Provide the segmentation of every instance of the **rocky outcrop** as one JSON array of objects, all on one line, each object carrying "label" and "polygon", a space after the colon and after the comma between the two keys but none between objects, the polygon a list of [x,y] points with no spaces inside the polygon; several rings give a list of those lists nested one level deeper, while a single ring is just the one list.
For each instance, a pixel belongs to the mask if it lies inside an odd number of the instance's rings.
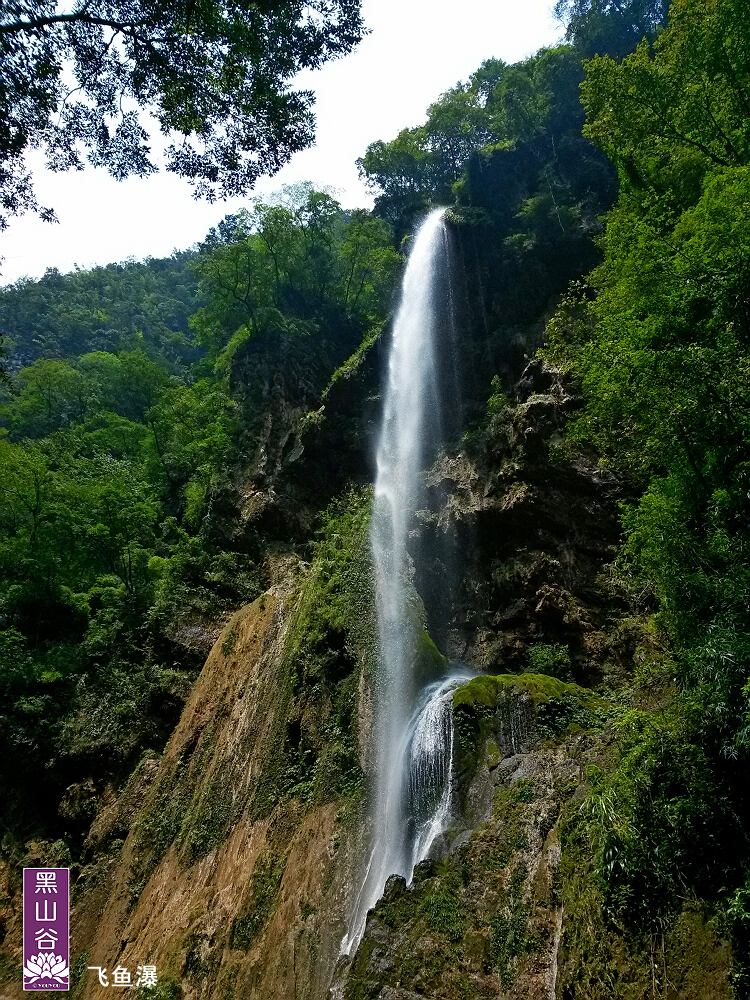
[{"label": "rocky outcrop", "polygon": [[[596,579],[614,555],[619,539],[619,504],[628,494],[626,486],[615,474],[600,466],[595,456],[566,457],[558,448],[562,427],[579,402],[560,375],[537,358],[527,366],[511,397],[499,398],[486,422],[464,437],[459,449],[442,454],[428,473],[429,509],[421,513],[421,522],[412,542],[417,570],[415,582],[427,608],[430,630],[437,642],[451,657],[469,661],[481,670],[526,670],[528,648],[536,643],[563,643],[569,648],[571,663],[568,679],[590,684],[618,666],[618,651],[593,655],[592,643],[616,608],[616,600]],[[459,581],[451,588],[447,580]]]},{"label": "rocky outcrop", "polygon": [[[591,844],[578,829],[582,806],[590,791],[590,776],[611,769],[616,736],[610,729],[611,705],[591,688],[605,693],[628,682],[640,626],[607,578],[605,568],[618,549],[620,502],[631,494],[629,486],[589,454],[566,455],[560,449],[562,427],[580,402],[560,374],[538,359],[527,366],[509,397],[494,396],[487,420],[439,457],[427,475],[428,499],[410,543],[416,588],[424,602],[430,632],[444,653],[494,675],[477,677],[454,696],[453,825],[434,849],[434,858],[418,867],[411,884],[393,877],[369,918],[357,955],[338,971],[330,996],[344,1000],[411,1000],[415,997],[526,1000],[597,1000],[601,997],[645,997],[661,983],[661,997],[730,997],[727,948],[699,911],[688,908],[657,942],[631,937],[603,914]],[[693,992],[669,992],[677,981],[693,984]],[[715,958],[703,967],[700,955],[713,945]],[[680,949],[681,939],[695,942],[692,954]],[[655,969],[657,947],[662,949],[663,970]]]},{"label": "rocky outcrop", "polygon": [[588,737],[575,736],[546,747],[535,741],[522,752],[504,756],[490,738],[482,748],[481,759],[463,795],[464,808],[457,811],[451,851],[442,861],[423,861],[408,888],[403,880],[392,880],[380,902],[369,915],[363,942],[339,989],[345,1000],[424,996],[435,998],[516,998],[526,1000],[555,1000],[556,968],[563,913],[559,869],[560,856],[559,819],[566,804],[582,791],[585,769],[600,751]]},{"label": "rocky outcrop", "polygon": [[347,360],[341,346],[354,350],[357,342],[321,346],[313,353],[299,337],[288,345],[289,361],[269,353],[267,345],[251,342],[235,364],[232,378],[242,387],[247,424],[253,435],[253,453],[246,479],[238,489],[238,522],[244,531],[259,532],[276,539],[302,541],[309,537],[320,509],[353,484],[371,482],[371,454],[377,418],[379,377],[383,366],[383,331],[375,328]]}]

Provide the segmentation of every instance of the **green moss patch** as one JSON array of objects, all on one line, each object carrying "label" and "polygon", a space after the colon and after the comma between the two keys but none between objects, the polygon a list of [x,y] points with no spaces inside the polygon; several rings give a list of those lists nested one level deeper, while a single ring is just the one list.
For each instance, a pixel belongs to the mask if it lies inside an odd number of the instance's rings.
[{"label": "green moss patch", "polygon": [[563,682],[557,678],[544,674],[525,673],[518,675],[478,676],[459,688],[454,692],[453,703],[454,710],[464,706],[471,708],[477,707],[495,709],[500,701],[511,693],[527,692],[535,706],[548,704],[553,700],[563,701],[572,698],[577,700],[582,706],[593,710],[601,706],[601,700],[590,691],[576,684]]},{"label": "green moss patch", "polygon": [[366,332],[361,343],[350,357],[338,368],[334,372],[322,396],[323,401],[327,399],[336,383],[342,380],[350,380],[356,377],[369,353],[372,348],[378,340],[385,327],[385,323],[379,323]]},{"label": "green moss patch", "polygon": [[286,652],[286,662],[296,690],[317,684],[332,685],[350,675],[361,660],[371,667],[377,648],[377,625],[374,612],[374,578],[370,556],[369,537],[371,489],[352,491],[329,507],[324,514],[321,531],[314,547],[314,558],[303,585]]},{"label": "green moss patch", "polygon": [[320,803],[340,799],[357,800],[364,786],[364,776],[359,762],[358,725],[358,688],[361,671],[373,671],[377,652],[377,626],[374,613],[374,584],[369,545],[371,489],[349,492],[331,504],[321,516],[321,528],[313,545],[311,564],[298,582],[295,606],[284,652],[282,679],[283,693],[274,706],[274,727],[260,782],[249,813],[252,820],[267,815],[279,801],[287,799]]},{"label": "green moss patch", "polygon": [[464,933],[464,922],[460,909],[460,901],[457,895],[445,888],[441,891],[425,897],[420,906],[421,912],[424,916],[428,927],[432,930],[445,934],[451,942],[457,942],[462,940]]},{"label": "green moss patch", "polygon": [[276,859],[268,857],[259,860],[252,878],[252,898],[248,909],[239,914],[232,922],[230,942],[231,948],[248,950],[269,919],[281,884],[286,864],[286,858]]},{"label": "green moss patch", "polygon": [[416,635],[416,654],[415,673],[418,679],[423,683],[433,680],[441,676],[446,671],[447,659],[440,652],[426,629],[418,625]]}]

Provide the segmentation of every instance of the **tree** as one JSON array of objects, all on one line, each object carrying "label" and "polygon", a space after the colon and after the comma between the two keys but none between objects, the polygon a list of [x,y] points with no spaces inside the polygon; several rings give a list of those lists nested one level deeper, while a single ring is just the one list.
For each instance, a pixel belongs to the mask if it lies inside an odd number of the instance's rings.
[{"label": "tree", "polygon": [[37,358],[70,358],[92,351],[113,352],[145,348],[151,356],[162,358],[172,371],[182,371],[197,355],[189,334],[188,318],[197,306],[197,281],[190,266],[196,251],[183,251],[163,260],[129,261],[63,275],[51,267],[39,281],[23,278],[0,291],[0,329],[11,361],[9,366],[13,371]]},{"label": "tree", "polygon": [[66,425],[83,420],[92,402],[92,388],[83,375],[65,361],[40,359],[22,370],[18,375],[16,395],[9,395],[8,401],[0,409],[0,419],[8,423],[14,437],[42,437]]},{"label": "tree", "polygon": [[424,128],[403,129],[391,143],[379,140],[369,145],[364,156],[356,161],[359,173],[369,189],[377,192],[375,199],[375,212],[394,226],[397,237],[403,236],[413,219],[428,206],[433,188],[433,159],[430,154]]},{"label": "tree", "polygon": [[363,308],[370,314],[385,314],[389,297],[392,291],[394,277],[401,260],[390,244],[390,233],[383,221],[373,216],[365,210],[355,210],[344,230],[339,251],[342,274],[343,306],[350,312]]},{"label": "tree", "polygon": [[195,268],[198,275],[203,296],[209,304],[200,308],[191,319],[196,341],[206,349],[211,360],[216,360],[230,341],[230,356],[247,339],[273,329],[287,329],[282,309],[282,295],[287,284],[290,262],[298,254],[299,234],[291,212],[280,206],[257,205],[251,213],[245,210],[227,220],[223,234],[209,239]]},{"label": "tree", "polygon": [[84,151],[90,163],[105,167],[117,180],[130,175],[145,176],[155,171],[143,114],[148,111],[171,142],[165,153],[167,169],[191,180],[197,196],[238,195],[249,189],[260,174],[273,174],[296,152],[313,142],[312,92],[290,89],[289,82],[302,68],[313,68],[354,48],[364,33],[357,0],[319,0],[314,5],[297,0],[222,0],[77,0],[67,12],[51,0],[22,0],[0,4],[0,227],[7,225],[7,216],[34,209],[47,219],[54,217],[51,209],[38,207],[23,157],[28,149],[44,148],[51,170],[82,169]]},{"label": "tree", "polygon": [[670,0],[557,0],[554,9],[555,16],[566,25],[566,38],[583,58],[588,58],[596,54],[607,54],[615,58],[621,58],[634,50],[642,37],[652,40],[666,20]]},{"label": "tree", "polygon": [[433,153],[435,182],[449,193],[451,184],[458,179],[471,153],[491,138],[485,111],[476,93],[470,86],[459,84],[444,94],[428,108],[427,119],[424,128],[429,149]]},{"label": "tree", "polygon": [[674,0],[670,12],[670,23],[656,43],[654,55],[645,41],[619,65],[605,55],[587,63],[587,78],[582,88],[582,100],[587,112],[587,132],[620,167],[627,179],[658,191],[668,186],[682,204],[696,199],[704,170],[750,165],[750,134],[747,126],[750,109],[750,63],[747,46],[750,35],[750,12],[742,0]]},{"label": "tree", "polygon": [[749,748],[746,685],[750,652],[750,531],[750,465],[746,453],[750,428],[750,287],[748,263],[750,259],[750,146],[748,136],[750,77],[750,15],[741,0],[672,0],[669,23],[651,50],[645,41],[619,64],[604,55],[588,62],[583,97],[588,114],[587,130],[619,164],[622,183],[620,202],[609,216],[602,245],[604,261],[588,280],[597,295],[567,315],[559,314],[549,331],[552,350],[580,378],[587,404],[574,426],[574,436],[592,441],[620,470],[627,470],[643,485],[643,496],[624,514],[625,560],[657,597],[679,661],[681,681],[694,699],[694,716],[705,744],[729,757]]}]

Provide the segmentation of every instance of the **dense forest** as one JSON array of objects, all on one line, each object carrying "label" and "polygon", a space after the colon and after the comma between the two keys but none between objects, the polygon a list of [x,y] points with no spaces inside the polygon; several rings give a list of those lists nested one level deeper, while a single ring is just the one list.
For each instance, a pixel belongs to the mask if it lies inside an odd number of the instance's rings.
[{"label": "dense forest", "polygon": [[[387,225],[365,212],[344,213],[329,195],[304,187],[286,192],[283,202],[226,219],[197,250],[162,261],[123,264],[64,276],[50,270],[40,282],[21,281],[2,292],[2,321],[12,369],[18,358],[28,362],[5,381],[2,404],[3,644],[5,710],[2,741],[15,765],[3,773],[5,804],[11,809],[24,789],[38,805],[40,780],[64,789],[83,765],[97,778],[114,769],[126,774],[145,747],[160,747],[169,735],[202,659],[173,648],[180,621],[213,622],[228,610],[254,599],[264,589],[260,538],[224,538],[225,495],[237,469],[251,462],[265,399],[233,392],[230,374],[234,357],[251,337],[275,346],[283,339],[298,367],[311,366],[309,396],[322,391],[320,354],[332,371],[383,324],[399,256],[390,246]],[[60,795],[49,794],[53,810]]]},{"label": "dense forest", "polygon": [[[588,462],[617,479],[617,547],[596,577],[602,620],[623,639],[617,674],[582,669],[570,615],[555,626],[532,626],[505,656],[503,672],[529,670],[593,686],[602,702],[568,724],[596,732],[604,749],[585,775],[585,794],[559,821],[566,906],[580,922],[557,997],[750,997],[750,811],[744,786],[750,751],[750,119],[750,7],[737,0],[558,0],[565,41],[511,66],[492,58],[430,106],[425,123],[368,146],[357,166],[375,195],[374,210],[344,211],[331,194],[303,184],[227,218],[197,246],[171,256],[19,281],[0,290],[3,380],[0,386],[0,740],[0,828],[4,861],[18,869],[32,840],[51,845],[46,856],[81,872],[93,859],[88,835],[109,787],[120,793],[147,756],[163,754],[211,646],[236,610],[264,598],[282,555],[310,565],[319,605],[302,602],[307,632],[296,624],[294,696],[323,698],[332,713],[319,738],[345,761],[329,789],[303,738],[305,712],[288,723],[274,802],[352,802],[363,794],[347,682],[364,585],[355,573],[372,476],[368,430],[399,277],[415,226],[430,206],[446,203],[462,279],[461,416],[448,450],[487,470],[522,462],[514,429],[523,367],[542,367],[573,400],[538,452],[551,471]],[[656,958],[689,903],[727,951],[727,992],[673,991]],[[484,958],[511,990],[510,969],[535,943],[496,917]],[[650,956],[649,993],[636,991],[599,939],[599,929],[630,947],[631,964]],[[442,896],[434,925],[458,948],[463,925]],[[495,601],[524,574],[497,559],[488,592]],[[268,913],[282,876],[269,866]],[[377,996],[352,980],[346,997]],[[391,900],[390,927],[406,919]]]}]

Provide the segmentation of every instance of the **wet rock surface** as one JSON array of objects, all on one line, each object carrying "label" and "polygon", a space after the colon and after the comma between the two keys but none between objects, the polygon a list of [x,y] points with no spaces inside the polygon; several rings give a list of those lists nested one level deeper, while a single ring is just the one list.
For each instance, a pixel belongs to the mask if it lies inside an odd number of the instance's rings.
[{"label": "wet rock surface", "polygon": [[[417,569],[415,582],[427,608],[430,633],[451,658],[470,662],[478,669],[491,672],[525,669],[527,648],[535,643],[566,643],[573,660],[567,678],[588,684],[601,679],[600,666],[593,667],[589,639],[613,613],[613,598],[596,581],[603,568],[614,556],[620,536],[619,504],[629,493],[627,485],[590,455],[564,458],[556,446],[567,418],[579,401],[558,373],[537,358],[527,366],[512,393],[486,425],[464,439],[459,449],[442,455],[427,474],[430,508],[422,513],[412,544]],[[450,578],[459,581],[452,589],[445,584]]]},{"label": "wet rock surface", "polygon": [[[520,1000],[573,1000],[609,996],[646,998],[653,985],[647,942],[631,939],[604,916],[596,894],[591,846],[570,848],[571,833],[590,789],[589,775],[613,767],[612,693],[632,669],[633,654],[627,605],[608,584],[606,570],[619,542],[619,505],[633,490],[591,455],[564,456],[559,450],[562,428],[580,403],[560,374],[536,358],[485,426],[439,457],[426,476],[430,497],[411,541],[416,587],[424,601],[431,635],[450,658],[470,664],[480,675],[454,695],[453,823],[409,884],[387,892],[370,913],[361,946],[338,980],[335,996],[348,1000],[387,1000],[396,996]],[[669,997],[730,997],[726,945],[707,924],[703,913],[686,911],[660,942],[670,981],[692,984]],[[553,676],[531,673],[541,661]],[[713,948],[711,962],[698,957]]]}]

